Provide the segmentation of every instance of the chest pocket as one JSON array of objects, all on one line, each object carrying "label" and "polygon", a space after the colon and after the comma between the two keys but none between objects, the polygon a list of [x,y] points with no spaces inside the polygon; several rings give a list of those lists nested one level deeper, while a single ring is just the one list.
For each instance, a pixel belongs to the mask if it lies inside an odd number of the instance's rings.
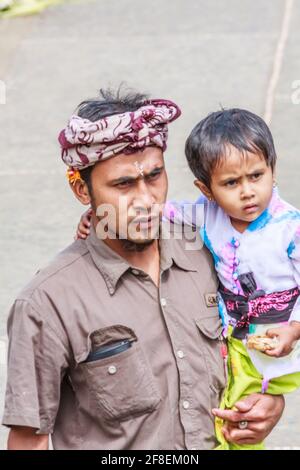
[{"label": "chest pocket", "polygon": [[207,370],[209,385],[212,392],[212,406],[217,406],[219,402],[222,392],[226,385],[227,367],[222,354],[222,349],[225,345],[222,335],[222,322],[217,312],[213,312],[213,315],[195,319],[195,322],[200,334],[200,342],[201,350],[205,360]]},{"label": "chest pocket", "polygon": [[94,410],[100,414],[101,419],[121,421],[154,411],[158,406],[160,398],[150,366],[139,344],[137,337],[131,329],[121,325],[117,325],[94,332],[91,339],[97,338],[97,347],[101,346],[101,339],[107,343],[111,337],[115,341],[129,339],[132,343],[131,347],[124,351],[110,357],[82,363],[78,367],[78,372],[84,374],[85,382],[90,398],[90,405]]}]

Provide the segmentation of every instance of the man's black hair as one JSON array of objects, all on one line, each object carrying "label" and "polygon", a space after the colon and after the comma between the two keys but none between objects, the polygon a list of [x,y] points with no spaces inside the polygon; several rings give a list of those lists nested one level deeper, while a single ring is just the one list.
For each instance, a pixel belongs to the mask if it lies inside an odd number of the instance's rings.
[{"label": "man's black hair", "polygon": [[[125,112],[134,111],[140,108],[148,98],[147,94],[143,94],[132,91],[123,91],[121,85],[116,91],[109,89],[100,89],[98,97],[86,100],[79,104],[76,112],[81,118],[88,119],[93,122],[108,116]],[[91,175],[94,165],[80,171],[80,175],[87,185],[91,196],[92,194]]]}]

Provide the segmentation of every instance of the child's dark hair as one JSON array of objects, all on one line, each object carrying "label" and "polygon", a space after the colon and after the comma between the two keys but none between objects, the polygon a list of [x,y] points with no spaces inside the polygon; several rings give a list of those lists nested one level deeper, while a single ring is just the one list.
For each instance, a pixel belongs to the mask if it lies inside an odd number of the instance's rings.
[{"label": "child's dark hair", "polygon": [[190,168],[196,178],[202,182],[210,189],[211,175],[214,169],[228,153],[228,147],[230,144],[242,152],[260,153],[264,158],[267,164],[274,170],[276,159],[276,153],[272,136],[270,131],[263,119],[247,110],[232,108],[234,109],[222,110],[210,114],[196,125],[186,141],[185,150],[186,157]]}]

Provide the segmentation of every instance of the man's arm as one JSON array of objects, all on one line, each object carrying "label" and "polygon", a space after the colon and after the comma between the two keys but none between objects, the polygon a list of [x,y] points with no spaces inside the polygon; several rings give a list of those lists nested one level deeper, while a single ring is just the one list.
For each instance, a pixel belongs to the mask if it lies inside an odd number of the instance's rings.
[{"label": "man's arm", "polygon": [[36,434],[36,430],[32,428],[28,427],[18,426],[13,426],[9,433],[7,447],[8,450],[48,450],[49,440],[49,436],[44,434]]},{"label": "man's arm", "polygon": [[[237,411],[231,410],[212,409],[214,415],[219,417],[226,422],[223,429],[224,436],[227,441],[239,444],[255,444],[263,441],[266,437],[273,429],[281,417],[285,406],[283,395],[253,394],[248,397],[236,403],[235,407]],[[246,429],[240,430],[237,424],[241,421],[247,421],[248,425]]]}]

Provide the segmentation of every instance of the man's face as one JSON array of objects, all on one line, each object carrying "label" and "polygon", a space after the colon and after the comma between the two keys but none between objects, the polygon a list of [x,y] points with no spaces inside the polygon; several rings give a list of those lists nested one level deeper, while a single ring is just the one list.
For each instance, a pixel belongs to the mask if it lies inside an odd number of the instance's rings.
[{"label": "man's face", "polygon": [[156,147],[146,147],[143,151],[139,151],[129,155],[121,154],[96,164],[91,174],[92,195],[92,207],[100,223],[102,230],[108,226],[109,238],[119,238],[143,245],[158,237],[159,223],[161,218],[163,205],[166,199],[168,187],[167,175],[165,170],[162,150]]}]

